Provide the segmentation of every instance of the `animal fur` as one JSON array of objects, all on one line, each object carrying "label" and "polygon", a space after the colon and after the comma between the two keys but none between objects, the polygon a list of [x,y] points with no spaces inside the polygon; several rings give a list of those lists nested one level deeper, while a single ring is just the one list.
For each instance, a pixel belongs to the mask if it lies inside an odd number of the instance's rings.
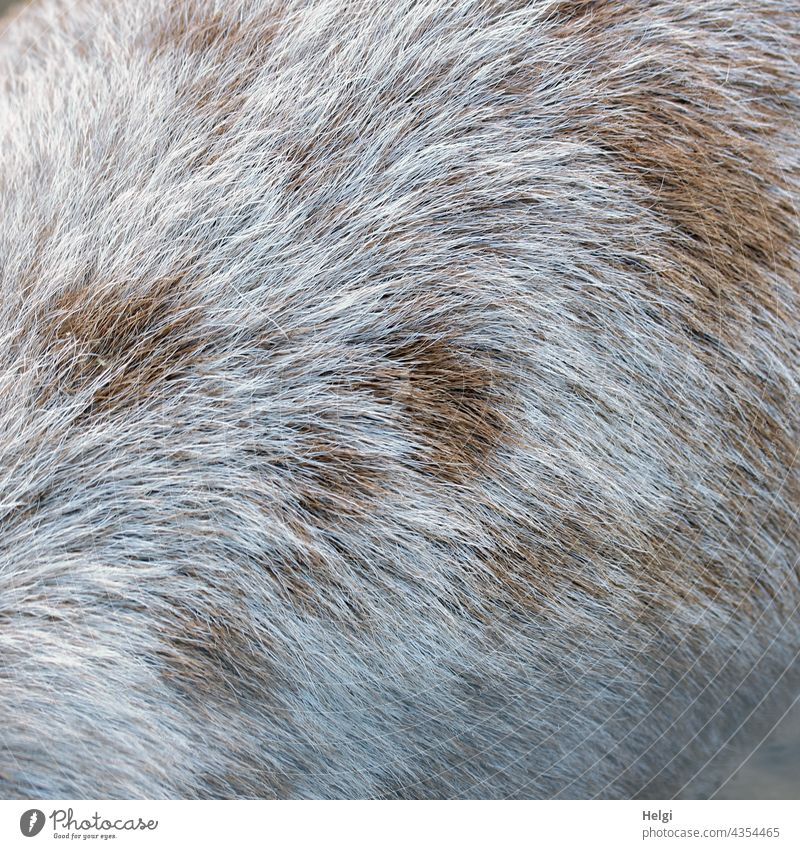
[{"label": "animal fur", "polygon": [[744,734],[749,746],[799,692],[800,324],[798,209],[800,186],[800,9],[791,0],[39,0],[5,23],[0,46],[0,797],[658,797],[711,794],[732,772],[727,752]]}]

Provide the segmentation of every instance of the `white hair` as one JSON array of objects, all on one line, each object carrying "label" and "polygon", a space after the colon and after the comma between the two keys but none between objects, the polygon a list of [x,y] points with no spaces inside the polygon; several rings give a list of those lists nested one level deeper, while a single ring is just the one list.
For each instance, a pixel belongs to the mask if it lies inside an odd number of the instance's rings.
[{"label": "white hair", "polygon": [[712,793],[729,774],[728,751],[798,694],[800,363],[798,196],[800,185],[800,13],[790,0],[146,0],[40,0],[14,17],[0,36],[0,792],[5,797],[661,797]]}]

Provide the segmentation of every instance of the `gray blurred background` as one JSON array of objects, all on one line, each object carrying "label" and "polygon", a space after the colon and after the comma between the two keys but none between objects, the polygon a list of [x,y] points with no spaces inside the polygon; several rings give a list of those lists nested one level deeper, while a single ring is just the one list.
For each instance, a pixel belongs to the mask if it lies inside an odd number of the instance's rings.
[{"label": "gray blurred background", "polygon": [[[716,797],[726,799],[800,799],[800,704],[798,704],[726,784]],[[0,0],[0,16],[13,5],[23,7],[27,0]],[[0,34],[5,26],[0,20]]]}]

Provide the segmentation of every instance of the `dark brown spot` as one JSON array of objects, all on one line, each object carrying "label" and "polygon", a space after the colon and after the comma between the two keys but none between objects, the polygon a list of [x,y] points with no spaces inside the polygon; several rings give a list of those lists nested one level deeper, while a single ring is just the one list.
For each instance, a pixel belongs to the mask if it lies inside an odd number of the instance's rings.
[{"label": "dark brown spot", "polygon": [[199,306],[186,286],[182,272],[147,283],[133,286],[104,284],[92,276],[62,291],[39,320],[37,333],[43,338],[50,370],[43,401],[55,391],[60,395],[85,397],[87,413],[104,413],[145,401],[157,389],[186,372],[196,360],[201,349],[207,342],[198,331]]},{"label": "dark brown spot", "polygon": [[480,475],[486,468],[493,451],[510,438],[509,416],[513,398],[507,379],[488,353],[469,351],[443,338],[429,336],[405,342],[390,350],[375,369],[354,384],[354,388],[368,391],[381,401],[392,405],[405,420],[422,449],[418,462],[435,477],[453,483],[460,483]]}]

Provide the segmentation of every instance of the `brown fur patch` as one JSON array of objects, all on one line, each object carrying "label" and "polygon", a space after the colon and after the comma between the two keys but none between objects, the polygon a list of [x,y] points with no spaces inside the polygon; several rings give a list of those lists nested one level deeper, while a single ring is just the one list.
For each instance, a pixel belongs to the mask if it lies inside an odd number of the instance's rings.
[{"label": "brown fur patch", "polygon": [[[592,73],[597,109],[583,107],[565,120],[570,134],[602,150],[664,229],[662,251],[651,258],[651,275],[642,277],[644,299],[685,351],[705,365],[711,382],[723,387],[725,408],[714,411],[731,454],[744,462],[713,471],[726,480],[726,513],[734,527],[750,528],[754,509],[763,502],[762,486],[796,466],[796,427],[789,421],[778,421],[767,411],[792,410],[792,389],[778,374],[765,381],[753,371],[752,332],[756,327],[785,326],[789,312],[774,278],[797,279],[795,250],[799,237],[797,216],[788,199],[787,178],[774,152],[782,146],[780,134],[793,110],[791,81],[781,77],[780,65],[746,48],[725,57],[734,63],[726,72],[712,46],[722,31],[722,22],[707,21],[708,39],[685,39],[673,22],[668,39],[638,47],[639,68],[629,72],[617,57],[628,34],[648,31],[637,19],[651,13],[643,4],[581,1],[554,5],[556,34],[574,40]],[[750,565],[706,557],[697,548],[705,530],[685,514],[658,528],[655,523],[633,568],[682,597],[690,586],[692,599],[712,597],[722,588],[749,609],[744,576]],[[698,440],[676,417],[670,424],[677,440]],[[783,485],[794,490],[788,501],[798,498],[796,476],[790,473]],[[762,521],[788,525],[791,519],[780,511],[777,517],[764,516]]]},{"label": "brown fur patch", "polygon": [[643,47],[640,54],[653,57],[636,70],[635,85],[625,78],[616,58],[619,47],[610,35],[612,25],[635,27],[635,19],[646,11],[638,5],[587,2],[565,4],[581,14],[561,24],[566,34],[582,43],[581,55],[588,56],[599,77],[597,101],[601,108],[577,115],[570,131],[609,152],[628,178],[638,182],[651,198],[652,207],[673,233],[669,244],[682,274],[664,278],[664,284],[677,286],[698,307],[700,323],[740,316],[742,298],[768,309],[775,306],[769,272],[785,272],[793,267],[791,249],[798,236],[795,212],[780,190],[786,185],[771,150],[776,135],[792,113],[790,84],[773,71],[768,75],[761,56],[738,55],[735,76],[749,81],[740,84],[739,97],[746,96],[750,130],[745,134],[716,66],[722,59],[702,53],[702,42],[690,47],[678,40]]},{"label": "brown fur patch", "polygon": [[[485,586],[483,592],[487,598],[498,600],[528,615],[533,611],[545,620],[551,616],[559,623],[564,615],[565,598],[573,600],[570,606],[575,612],[574,630],[595,628],[592,611],[608,607],[620,621],[632,624],[656,615],[660,618],[695,604],[706,605],[721,593],[733,595],[734,569],[723,560],[706,557],[697,549],[702,530],[690,516],[652,521],[641,527],[631,524],[622,526],[614,517],[604,516],[599,504],[595,515],[565,516],[545,533],[502,521],[501,517],[493,516],[494,523],[485,528],[494,545],[481,552],[481,559],[495,583]],[[752,612],[746,600],[742,600],[743,609]]]},{"label": "brown fur patch", "polygon": [[[257,636],[246,619],[236,616],[231,609],[200,613],[183,606],[175,609],[163,633],[162,645],[155,655],[163,677],[179,694],[184,695],[201,714],[207,710],[210,716],[229,715],[241,722],[242,713],[263,711],[265,700],[274,687],[275,673],[270,664],[270,647],[264,645],[263,634]],[[291,795],[285,777],[276,775],[262,754],[257,754],[257,729],[245,730],[247,753],[243,748],[231,756],[230,763],[235,775],[220,763],[217,769],[212,768],[202,777],[209,796],[225,798],[233,795],[259,797],[270,794],[286,797]],[[243,612],[246,599],[241,598]]]},{"label": "brown fur patch", "polygon": [[[325,403],[315,403],[310,411],[299,411],[290,428],[285,456],[263,454],[257,439],[251,448],[258,461],[267,463],[271,470],[286,475],[297,495],[297,507],[306,518],[338,523],[370,515],[378,501],[392,492],[391,465],[373,446],[368,453],[358,445],[360,429],[372,427],[368,409],[386,417],[411,452],[404,461],[436,479],[452,483],[465,483],[485,472],[495,450],[510,443],[513,399],[509,382],[487,352],[468,351],[458,343],[430,335],[383,349],[382,355],[370,349],[354,349],[352,372],[326,374],[321,381]],[[353,396],[365,398],[363,411],[353,405]],[[341,352],[331,353],[332,364]],[[387,405],[392,412],[379,412]]]},{"label": "brown fur patch", "polygon": [[206,341],[197,334],[198,306],[188,291],[181,273],[159,279],[149,286],[100,286],[90,278],[61,292],[48,310],[47,319],[40,319],[40,333],[44,333],[55,378],[50,385],[60,394],[75,395],[87,393],[87,412],[95,414],[121,409],[131,404],[144,402],[153,395],[156,387],[177,377],[191,365]]},{"label": "brown fur patch", "polygon": [[378,459],[365,457],[356,450],[342,444],[342,438],[317,427],[301,429],[303,433],[297,457],[293,458],[291,473],[300,485],[298,504],[302,512],[312,517],[329,519],[368,514],[376,499],[387,492],[387,483],[385,473]]},{"label": "brown fur patch", "polygon": [[402,344],[388,351],[383,360],[367,379],[356,383],[355,388],[368,391],[383,402],[392,404],[407,420],[413,434],[420,440],[424,453],[420,458],[425,469],[435,477],[451,483],[462,483],[478,475],[485,469],[493,451],[504,443],[509,425],[509,388],[501,379],[501,373],[487,355],[461,350],[458,344],[439,337],[426,337]]}]

